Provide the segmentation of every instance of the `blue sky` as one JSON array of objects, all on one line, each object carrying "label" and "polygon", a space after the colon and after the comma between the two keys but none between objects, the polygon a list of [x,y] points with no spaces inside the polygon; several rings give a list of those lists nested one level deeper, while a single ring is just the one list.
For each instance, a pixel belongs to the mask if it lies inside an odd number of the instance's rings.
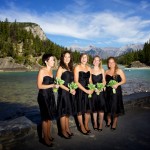
[{"label": "blue sky", "polygon": [[150,38],[150,0],[37,0],[39,1],[31,0],[0,0],[0,20],[4,21],[6,17],[10,21],[14,22],[16,18],[17,22],[33,22],[39,24],[45,33],[48,38],[52,41],[64,47],[75,46],[85,47],[89,45],[93,45],[97,47],[120,47],[129,44],[146,43]]}]

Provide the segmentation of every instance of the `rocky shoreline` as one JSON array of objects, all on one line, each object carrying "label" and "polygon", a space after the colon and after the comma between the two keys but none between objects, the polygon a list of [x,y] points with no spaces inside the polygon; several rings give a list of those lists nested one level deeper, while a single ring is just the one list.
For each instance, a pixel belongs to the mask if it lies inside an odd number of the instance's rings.
[{"label": "rocky shoreline", "polygon": [[[25,66],[25,65],[14,62],[16,61],[11,57],[7,57],[3,58],[0,58],[0,72],[18,72],[22,71],[20,72],[33,71],[38,71],[42,66],[38,64],[38,61],[36,61],[40,58],[34,58],[35,64]],[[129,71],[135,69],[150,69],[150,66],[144,65],[146,64],[139,62],[141,61],[135,61],[133,62],[128,66],[125,68],[124,69]],[[57,68],[55,65],[55,69]]]},{"label": "rocky shoreline", "polygon": [[0,58],[0,72],[15,72],[19,71],[17,72],[23,71],[21,72],[25,71],[23,72],[30,71],[36,71],[40,69],[41,65],[38,64],[37,61],[31,65],[25,65],[14,62],[16,61],[11,57],[6,57],[4,58]]}]

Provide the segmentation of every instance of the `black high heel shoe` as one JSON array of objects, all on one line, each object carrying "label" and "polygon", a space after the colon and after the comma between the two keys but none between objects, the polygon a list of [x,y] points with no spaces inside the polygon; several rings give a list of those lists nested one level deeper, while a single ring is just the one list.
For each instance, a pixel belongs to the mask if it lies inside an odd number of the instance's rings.
[{"label": "black high heel shoe", "polygon": [[75,135],[71,132],[72,133],[67,132],[67,133],[70,137],[73,136]]},{"label": "black high heel shoe", "polygon": [[[117,124],[118,123],[114,124],[114,125],[112,123],[111,129],[112,131],[116,130]],[[115,124],[115,127],[112,126],[114,126]]]},{"label": "black high heel shoe", "polygon": [[39,142],[48,147],[53,147],[53,143],[49,144],[47,144],[43,138],[39,140]]},{"label": "black high heel shoe", "polygon": [[112,131],[115,131],[117,129],[115,128],[111,128]]},{"label": "black high heel shoe", "polygon": [[98,131],[101,132],[103,130],[99,128]]},{"label": "black high heel shoe", "polygon": [[111,122],[110,124],[106,124],[105,127],[110,127],[111,126]]},{"label": "black high heel shoe", "polygon": [[79,127],[79,131],[84,135],[89,135],[88,132],[84,133]]},{"label": "black high heel shoe", "polygon": [[51,141],[54,141],[54,138],[52,137],[48,139]]},{"label": "black high heel shoe", "polygon": [[71,137],[69,135],[68,137],[64,135],[61,133],[58,134],[58,135],[63,138],[67,139],[71,139]]},{"label": "black high heel shoe", "polygon": [[95,131],[99,129],[97,128],[93,128]]},{"label": "black high heel shoe", "polygon": [[117,124],[116,127],[111,127],[111,130],[114,131],[116,130]]},{"label": "black high heel shoe", "polygon": [[91,133],[91,130],[87,130],[86,129],[87,133]]}]

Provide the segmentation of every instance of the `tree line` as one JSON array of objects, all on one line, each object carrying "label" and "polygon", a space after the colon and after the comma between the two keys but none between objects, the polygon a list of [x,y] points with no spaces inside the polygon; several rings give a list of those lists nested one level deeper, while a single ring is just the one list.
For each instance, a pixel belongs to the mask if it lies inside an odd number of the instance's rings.
[{"label": "tree line", "polygon": [[[29,58],[32,54],[33,57],[38,57],[42,55],[44,53],[50,53],[56,57],[58,60],[60,57],[62,52],[66,50],[70,50],[69,51],[71,50],[67,48],[59,45],[55,43],[48,39],[46,40],[41,40],[38,35],[35,37],[30,30],[29,33],[25,28],[25,27],[34,25],[38,25],[34,23],[19,23],[15,21],[10,23],[6,17],[5,21],[0,21],[0,57],[6,57],[10,56],[14,58],[16,62],[26,64],[31,63]],[[80,52],[76,51],[73,52],[73,57],[74,63],[80,62],[79,61]],[[90,55],[90,61],[92,61],[92,57]],[[22,44],[21,50],[20,52],[20,47]]]},{"label": "tree line", "polygon": [[121,56],[117,57],[117,61],[120,65],[121,64],[129,66],[133,61],[139,61],[147,65],[150,65],[150,41],[149,41],[145,43],[143,48],[142,50],[134,51],[129,52]]},{"label": "tree line", "polygon": [[[22,23],[16,22],[16,20],[13,22],[9,22],[7,18],[6,17],[5,21],[0,21],[0,57],[6,57],[10,56],[14,58],[16,62],[26,64],[30,64],[30,56],[37,57],[41,56],[44,53],[52,53],[58,60],[60,57],[62,52],[66,50],[72,51],[65,47],[59,45],[55,43],[48,39],[46,40],[41,40],[38,36],[34,36],[31,31],[26,31],[25,27],[34,25],[38,25],[37,24],[28,22]],[[138,60],[143,63],[150,65],[150,42],[145,42],[143,50],[134,51],[130,52],[118,57],[117,58],[118,63],[125,65],[129,65],[132,62]],[[73,56],[74,63],[78,63],[79,62],[80,52],[76,51],[72,52]],[[89,63],[92,64],[92,56],[89,56]],[[103,60],[103,63],[106,63],[106,60]]]}]

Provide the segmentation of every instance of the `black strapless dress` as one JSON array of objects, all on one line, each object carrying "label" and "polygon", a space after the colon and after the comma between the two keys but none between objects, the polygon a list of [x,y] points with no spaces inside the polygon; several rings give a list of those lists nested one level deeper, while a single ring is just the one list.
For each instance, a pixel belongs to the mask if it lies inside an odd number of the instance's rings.
[{"label": "black strapless dress", "polygon": [[[76,102],[77,110],[77,114],[85,114],[83,113],[91,112],[91,107],[92,109],[91,104],[91,99],[88,98],[88,94],[87,94],[83,91],[78,88],[76,94]],[[79,74],[79,82],[84,88],[88,89],[88,87],[87,87],[89,83],[90,73],[89,71],[87,72],[80,71]]]},{"label": "black strapless dress", "polygon": [[[55,98],[52,88],[47,88],[49,89],[40,89],[38,95],[38,102],[40,110],[41,118],[42,121],[48,120],[52,120],[55,119],[56,115],[56,107]],[[43,79],[43,84],[47,85],[52,84],[54,83],[54,79],[49,76],[45,76]]]},{"label": "black strapless dress", "polygon": [[[57,113],[58,117],[73,115],[75,110],[74,97],[76,96],[74,96],[67,91],[60,88],[59,88],[58,92],[57,107]],[[74,82],[74,79],[73,72],[67,71],[66,71],[62,73],[61,79],[65,81],[64,85],[67,87],[69,82],[70,84],[73,80]]]},{"label": "black strapless dress", "polygon": [[[107,87],[106,90],[106,98],[107,112],[111,114],[112,115],[116,114],[119,115],[123,115],[124,113],[124,107],[123,102],[122,91],[121,86],[118,86],[116,90],[116,94],[113,94],[113,91],[111,87]],[[114,76],[106,75],[106,83],[107,85],[109,81],[112,80],[117,80],[115,81],[120,82],[121,80],[121,79],[120,75],[116,75],[115,79],[112,77]]]},{"label": "black strapless dress", "polygon": [[[92,96],[92,101],[91,99],[92,107],[92,112],[101,112],[99,111],[104,112],[106,112],[106,108],[105,99],[104,91],[102,91],[102,93],[101,91],[99,95],[98,95],[94,92]],[[92,74],[92,78],[93,84],[100,83],[102,83],[102,78],[103,78],[102,74],[96,75]]]}]

